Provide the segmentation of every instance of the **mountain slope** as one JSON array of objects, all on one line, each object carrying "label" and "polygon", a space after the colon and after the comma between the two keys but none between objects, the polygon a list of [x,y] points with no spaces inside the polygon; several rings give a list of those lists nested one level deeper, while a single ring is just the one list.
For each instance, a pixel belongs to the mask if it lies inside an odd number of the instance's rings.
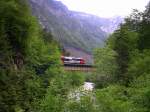
[{"label": "mountain slope", "polygon": [[[92,48],[101,47],[102,47],[106,38],[108,35],[106,28],[108,21],[108,20],[91,15],[83,13],[77,12],[69,11],[65,5],[58,1],[48,0],[30,0],[30,4],[32,9],[33,14],[38,17],[39,20],[43,28],[44,28],[53,34],[54,37],[64,46],[70,46],[75,48],[79,48],[83,50],[84,51],[90,52],[94,49]],[[105,25],[104,23],[105,21]]]}]

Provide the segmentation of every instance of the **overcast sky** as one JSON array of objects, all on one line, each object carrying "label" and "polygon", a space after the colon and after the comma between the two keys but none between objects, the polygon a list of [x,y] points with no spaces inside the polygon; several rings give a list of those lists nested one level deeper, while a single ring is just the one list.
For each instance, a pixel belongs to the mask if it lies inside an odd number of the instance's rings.
[{"label": "overcast sky", "polygon": [[128,16],[132,11],[132,9],[137,9],[141,11],[145,9],[145,7],[149,1],[150,0],[59,0],[57,1],[61,1],[71,10],[83,12],[89,13],[97,15],[101,17],[105,17],[122,16]]}]

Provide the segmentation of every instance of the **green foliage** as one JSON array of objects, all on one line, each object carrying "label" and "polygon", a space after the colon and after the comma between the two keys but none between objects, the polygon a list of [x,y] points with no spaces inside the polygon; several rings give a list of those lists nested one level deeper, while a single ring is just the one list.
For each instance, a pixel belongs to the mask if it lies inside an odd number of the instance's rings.
[{"label": "green foliage", "polygon": [[13,52],[19,52],[23,54],[25,54],[26,49],[25,49],[27,46],[27,41],[30,36],[30,28],[32,23],[32,19],[31,15],[28,10],[27,6],[26,6],[24,1],[22,1],[22,3],[16,0],[8,0],[6,1],[2,0],[0,3],[0,15],[1,15],[0,19],[1,23],[0,21],[1,30],[3,31],[0,31],[5,37],[9,42],[9,43],[12,48]]},{"label": "green foliage", "polygon": [[112,49],[106,47],[104,48],[100,48],[96,50],[95,51],[95,59],[94,57],[96,66],[98,68],[97,71],[99,74],[106,75],[111,75],[115,74],[116,67],[115,58],[117,55]]},{"label": "green foliage", "polygon": [[114,50],[116,51],[118,55],[117,56],[117,63],[119,67],[118,68],[118,74],[117,78],[121,81],[126,82],[124,83],[128,83],[128,76],[126,76],[128,65],[131,59],[132,54],[134,54],[135,49],[136,51],[137,46],[138,36],[136,32],[130,31],[126,25],[122,25],[119,30],[116,31],[113,36],[114,41],[113,44],[115,45],[112,45]]},{"label": "green foliage", "polygon": [[45,98],[41,101],[40,110],[39,108],[40,112],[61,112],[62,109],[65,101],[64,100],[61,96],[62,95],[55,95],[51,93],[54,91],[51,90],[51,86],[47,91],[47,95],[46,93]]},{"label": "green foliage", "polygon": [[33,110],[33,107],[38,104],[34,103],[34,102],[38,102],[39,99],[44,91],[41,86],[41,82],[38,78],[34,73],[34,72],[23,69],[19,71],[13,69],[11,70],[2,70],[0,71],[1,75],[0,82],[1,83],[0,90],[1,90],[0,97],[1,101],[0,103],[0,107],[1,111],[7,112],[8,111],[13,111],[17,108],[19,108],[23,110]]},{"label": "green foliage", "polygon": [[69,80],[68,80],[71,85],[74,86],[78,87],[79,86],[83,85],[85,80],[84,74],[79,72],[80,73],[76,72],[70,72],[66,75],[69,75],[67,76]]},{"label": "green foliage", "polygon": [[[135,11],[130,17],[126,19],[125,23],[121,25],[119,29],[109,38],[105,47],[104,48],[96,49],[94,53],[95,62],[96,66],[96,71],[92,77],[92,81],[94,81],[96,85],[96,89],[95,94],[90,94],[79,95],[77,99],[73,98],[69,100],[67,96],[71,88],[77,87],[83,84],[83,78],[78,74],[74,74],[70,73],[66,74],[69,76],[63,75],[58,74],[60,72],[54,72],[58,77],[53,76],[49,82],[49,87],[45,96],[41,102],[40,106],[42,112],[49,111],[57,112],[61,111],[70,112],[149,112],[150,108],[150,84],[150,66],[149,68],[150,54],[148,41],[149,29],[149,21],[147,20],[148,16],[148,8],[143,14]],[[47,75],[49,72],[48,68]]]},{"label": "green foliage", "polygon": [[146,75],[143,75],[137,78],[132,82],[131,87],[129,90],[129,95],[131,96],[130,98],[136,106],[143,110],[142,112],[149,112],[150,108],[149,102],[150,100],[150,75],[148,74],[144,74]]},{"label": "green foliage", "polygon": [[138,44],[139,42],[139,49],[142,50],[146,49],[150,49],[150,37],[149,39],[150,35],[150,30],[149,32],[150,26],[150,15],[149,17],[150,11],[150,2],[149,2],[146,8],[146,9],[143,14],[142,19],[140,26],[140,31],[139,29],[140,36]]},{"label": "green foliage", "polygon": [[87,82],[93,82],[95,79],[95,75],[97,75],[92,73],[88,72],[90,73],[85,73],[84,75],[86,83]]},{"label": "green foliage", "polygon": [[[84,84],[85,79],[84,74],[78,73],[64,72],[60,66],[60,49],[58,44],[53,38],[51,34],[41,30],[40,27],[35,19],[31,14],[25,0],[1,0],[0,3],[0,71],[0,111],[5,112],[149,112],[150,108],[150,66],[149,29],[149,3],[147,8],[143,14],[139,13],[134,15],[126,20],[120,27],[109,39],[105,48],[97,49],[95,51],[95,63],[97,68],[96,72],[92,77],[95,82],[97,87],[102,88],[95,91],[95,94],[88,92],[80,96],[79,99],[68,99],[69,92]],[[120,85],[119,81],[122,81],[124,85]]]},{"label": "green foliage", "polygon": [[[1,47],[0,56],[0,111],[5,112],[21,112],[28,111],[26,112],[36,111],[40,109],[41,98],[42,99],[46,92],[47,87],[49,84],[49,78],[62,72],[59,66],[60,62],[59,57],[60,59],[60,54],[59,49],[57,43],[52,40],[50,41],[46,41],[43,38],[44,34],[40,32],[40,28],[37,22],[31,14],[25,1],[23,0],[1,0],[0,3],[0,49]],[[39,71],[46,65],[48,65],[42,74],[38,75],[37,71]],[[57,67],[57,69],[53,69]],[[52,63],[49,65],[47,64]]]},{"label": "green foliage", "polygon": [[132,102],[128,100],[126,88],[122,86],[114,85],[112,85],[108,87],[101,90],[96,91],[96,96],[99,106],[100,112],[136,112],[136,108],[135,107],[132,103]]},{"label": "green foliage", "polygon": [[130,78],[133,79],[145,74],[149,74],[150,72],[150,51],[149,50],[145,50],[144,53],[139,53],[135,56],[134,56],[130,62],[128,69],[128,72],[127,73]]},{"label": "green foliage", "polygon": [[133,9],[133,11],[129,17],[125,18],[125,22],[127,23],[125,23],[131,31],[138,32],[139,32],[140,28],[139,26],[140,26],[142,19],[141,19],[143,15],[143,13],[138,11],[137,9]]},{"label": "green foliage", "polygon": [[72,73],[68,72],[70,73],[66,73],[66,75],[60,74],[62,75],[57,75],[57,77],[56,77],[51,80],[50,79],[50,84],[48,88],[47,92],[45,96],[41,102],[41,112],[50,112],[48,111],[55,112],[60,112],[67,108],[65,104],[69,101],[68,96],[71,89],[72,88],[78,87],[82,85],[80,84],[83,84],[83,79],[81,74],[76,73]]},{"label": "green foliage", "polygon": [[[104,41],[107,35],[105,32],[100,29],[100,28],[104,24],[106,23],[108,25],[109,23],[101,21],[100,21],[99,17],[97,20],[97,17],[94,17],[94,21],[96,21],[97,22],[93,22],[93,17],[90,16],[86,18],[82,16],[80,16],[81,14],[76,12],[74,14],[81,17],[77,18],[66,14],[71,13],[73,13],[68,10],[65,9],[63,5],[52,0],[51,1],[47,0],[42,1],[43,3],[41,4],[40,5],[38,1],[33,2],[30,0],[28,1],[30,1],[33,14],[36,15],[36,16],[42,23],[46,29],[46,30],[51,32],[58,41],[64,46],[69,46],[82,49],[83,50],[87,52],[92,52],[93,48],[100,47],[104,46]],[[57,7],[59,7],[64,14],[62,14],[61,13],[61,18],[59,14],[57,14],[58,8],[54,8],[54,6]],[[48,6],[44,6],[45,2],[47,4],[48,2]],[[52,9],[53,10],[53,14],[50,10],[48,9]],[[108,21],[106,20],[104,19],[104,21]],[[59,6],[60,4],[61,6],[61,7]]]},{"label": "green foliage", "polygon": [[95,59],[96,71],[95,79],[96,87],[103,87],[104,85],[108,85],[107,84],[112,82],[115,81],[116,73],[117,69],[116,58],[117,55],[115,51],[107,47],[103,48],[100,48],[95,50],[95,55],[94,53],[95,58],[93,59]]},{"label": "green foliage", "polygon": [[89,94],[88,96],[84,96],[80,97],[80,100],[79,101],[71,100],[69,102],[68,101],[66,105],[67,105],[65,110],[68,112],[99,112],[95,104],[94,103],[94,99],[92,99],[92,98]]},{"label": "green foliage", "polygon": [[[99,106],[99,111],[102,112],[149,112],[150,108],[150,84],[150,50],[150,46],[149,48],[150,43],[149,36],[150,33],[149,28],[150,24],[149,26],[150,2],[143,13],[139,12],[136,10],[132,13],[130,17],[126,18],[125,23],[121,25],[119,29],[112,34],[108,40],[106,46],[100,51],[104,51],[107,48],[114,51],[117,55],[114,57],[117,63],[118,69],[115,70],[117,74],[115,76],[115,81],[116,79],[115,85],[104,83],[103,89],[97,90],[96,93],[96,99],[97,103]],[[106,53],[101,52],[100,55],[95,55],[97,60],[95,61],[101,65],[101,69],[100,67],[98,68],[99,72],[103,71],[103,65],[104,67],[106,64],[100,61],[109,55]],[[101,82],[104,81],[104,78],[101,78]],[[99,59],[99,57],[102,57],[102,59]],[[105,67],[110,67],[108,65]],[[111,62],[109,59],[105,59],[108,60]]]}]

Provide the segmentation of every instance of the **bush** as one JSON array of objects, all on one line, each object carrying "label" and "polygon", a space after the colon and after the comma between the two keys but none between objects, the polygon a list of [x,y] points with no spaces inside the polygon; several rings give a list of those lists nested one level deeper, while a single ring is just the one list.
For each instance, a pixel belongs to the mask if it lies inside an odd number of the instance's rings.
[{"label": "bush", "polygon": [[95,50],[94,56],[96,68],[96,75],[93,76],[95,76],[95,80],[94,82],[96,83],[96,87],[104,87],[104,86],[109,84],[110,83],[115,82],[117,78],[116,77],[117,65],[116,60],[116,56],[117,56],[116,52],[111,49],[107,47],[103,48],[100,48]]},{"label": "bush", "polygon": [[84,84],[85,80],[85,76],[84,73],[79,73],[81,72],[77,73],[79,72],[69,72],[67,73],[68,81],[72,86],[77,86],[78,87]]},{"label": "bush", "polygon": [[131,101],[128,100],[126,88],[122,86],[115,85],[113,86],[109,86],[106,88],[99,90],[96,91],[96,97],[99,107],[100,112],[135,112],[135,108]]},{"label": "bush", "polygon": [[130,98],[134,103],[136,106],[137,107],[138,107],[144,111],[141,112],[148,112],[150,109],[150,74],[146,74],[144,75],[144,74],[135,79],[134,80],[131,84],[131,86],[130,84],[131,88],[129,88],[129,95],[131,96]]},{"label": "bush", "polygon": [[128,68],[128,72],[127,73],[130,78],[130,79],[134,80],[133,79],[145,74],[149,74],[150,72],[150,51],[148,50],[144,50],[146,51],[142,53],[138,53],[136,56],[132,57],[132,61],[130,63]]},{"label": "bush", "polygon": [[75,100],[71,100],[67,102],[65,110],[67,110],[67,112],[99,112],[96,105],[95,106],[94,99],[92,99],[92,96],[88,95],[87,96],[83,96],[79,98],[81,99],[79,101]]}]

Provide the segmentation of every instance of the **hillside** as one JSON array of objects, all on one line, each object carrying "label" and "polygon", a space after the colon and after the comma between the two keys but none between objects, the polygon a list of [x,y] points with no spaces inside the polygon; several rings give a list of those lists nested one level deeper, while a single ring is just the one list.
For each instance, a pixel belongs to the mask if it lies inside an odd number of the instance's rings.
[{"label": "hillside", "polygon": [[59,1],[47,0],[30,0],[30,2],[33,14],[39,19],[40,23],[44,29],[45,28],[48,31],[52,33],[56,40],[60,42],[62,46],[69,48],[68,47],[68,46],[80,49],[89,53],[94,49],[92,48],[101,47],[104,45],[104,41],[105,41],[107,37],[110,32],[114,31],[118,25],[122,20],[120,18],[117,22],[111,21],[114,19],[109,19],[99,18],[99,17],[88,14],[77,12],[69,11],[67,7],[60,2]]},{"label": "hillside", "polygon": [[[98,48],[94,51],[93,55],[85,55],[83,50],[77,45],[73,47],[68,45],[64,47],[63,51],[67,54],[66,49],[78,56],[84,55],[88,58],[93,56],[95,62],[92,66],[82,65],[80,66],[73,64],[69,67],[65,67],[60,59],[61,55],[60,46],[58,42],[56,42],[50,32],[46,32],[46,30],[42,30],[37,20],[33,15],[30,10],[26,0],[0,0],[0,112],[150,112],[150,2],[147,4],[146,9],[142,12],[135,10],[130,16],[125,19],[124,23],[121,24],[119,28],[112,33],[107,40],[107,44],[102,48]],[[79,22],[81,19],[81,13],[71,12],[75,15],[71,18],[77,17]],[[115,26],[103,27],[102,30],[111,31]],[[47,0],[36,0],[37,3],[41,5]],[[117,23],[116,19],[109,19],[110,23]],[[92,67],[90,71],[84,68],[87,67]],[[92,20],[90,25],[95,22]],[[58,27],[54,25],[53,29]],[[69,11],[66,8],[66,13]],[[43,28],[45,27],[43,23]],[[57,11],[58,7],[56,7]],[[58,23],[60,22],[54,21]]]}]

